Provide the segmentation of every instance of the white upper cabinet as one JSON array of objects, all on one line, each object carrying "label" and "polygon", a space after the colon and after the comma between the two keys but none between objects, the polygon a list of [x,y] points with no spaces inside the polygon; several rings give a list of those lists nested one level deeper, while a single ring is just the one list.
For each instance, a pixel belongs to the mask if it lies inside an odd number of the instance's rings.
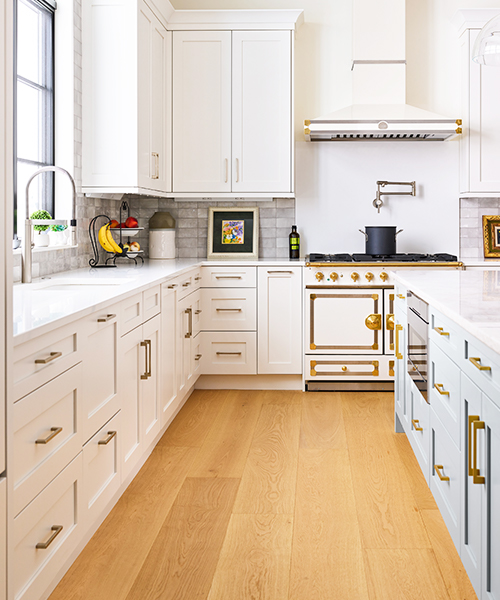
[{"label": "white upper cabinet", "polygon": [[90,0],[83,3],[83,176],[83,192],[88,193],[137,193],[163,195],[171,191],[171,35],[158,17],[145,2],[120,0]]},{"label": "white upper cabinet", "polygon": [[292,33],[288,30],[263,30],[259,31],[175,31],[173,45],[173,195],[206,194],[222,194],[226,196],[293,195],[292,158]]},{"label": "white upper cabinet", "polygon": [[173,34],[173,112],[174,116],[173,139],[173,172],[174,192],[222,193],[231,191],[230,167],[231,159],[231,31],[180,31]]},{"label": "white upper cabinet", "polygon": [[459,11],[462,16],[460,42],[461,82],[461,112],[464,121],[460,152],[460,194],[485,195],[500,193],[500,171],[498,167],[500,159],[500,113],[498,109],[498,98],[500,94],[500,78],[497,68],[486,66],[482,66],[472,61],[471,55],[475,40],[480,31],[479,20],[484,12],[485,23],[490,15],[487,10],[465,10]]},{"label": "white upper cabinet", "polygon": [[291,33],[287,31],[235,31],[232,35],[233,50],[232,55],[232,146],[233,153],[232,174],[232,191],[246,193],[288,193],[294,191],[291,178],[292,148],[291,81]]}]

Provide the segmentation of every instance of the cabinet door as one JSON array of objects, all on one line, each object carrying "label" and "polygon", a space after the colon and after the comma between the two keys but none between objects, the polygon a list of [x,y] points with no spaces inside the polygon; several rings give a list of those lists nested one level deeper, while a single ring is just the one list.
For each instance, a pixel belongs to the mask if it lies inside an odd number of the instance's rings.
[{"label": "cabinet door", "polygon": [[[470,192],[500,192],[500,171],[498,167],[500,156],[500,116],[497,99],[500,95],[500,79],[495,69],[483,66],[471,61],[469,52],[470,81],[469,85],[470,101],[470,125],[468,133],[469,137]],[[469,51],[472,49],[479,30],[472,30],[470,36]]]},{"label": "cabinet door", "polygon": [[203,31],[174,31],[173,36],[173,192],[231,192],[231,32]]},{"label": "cabinet door", "polygon": [[302,267],[291,267],[271,269],[267,267],[258,267],[258,274],[258,374],[302,374]]},{"label": "cabinet door", "polygon": [[177,303],[176,360],[176,370],[177,388],[179,397],[183,397],[187,390],[187,383],[190,366],[190,361],[189,314],[190,306],[188,296]]},{"label": "cabinet door", "polygon": [[[396,414],[400,421],[400,425],[404,427],[408,424],[406,405],[406,382],[407,376],[406,353],[406,338],[407,322],[406,315],[403,311],[396,309],[395,314],[394,345],[395,343],[395,381],[394,385],[395,393],[395,406]],[[396,420],[396,427],[398,432],[399,425]]]},{"label": "cabinet door", "polygon": [[147,354],[147,379],[141,379],[141,404],[142,422],[141,427],[142,433],[142,437],[141,441],[144,442],[144,448],[147,448],[153,441],[160,430],[160,424],[161,420],[159,406],[160,372],[160,327],[161,321],[159,315],[147,321],[143,326],[143,344],[146,344],[145,351]]},{"label": "cabinet door", "polygon": [[162,286],[161,338],[161,357],[160,361],[161,367],[160,373],[161,381],[160,409],[162,426],[169,421],[170,414],[169,408],[174,401],[177,395],[177,380],[176,365],[177,361],[176,342],[177,318],[177,293],[173,283],[167,283]]},{"label": "cabinet door", "polygon": [[261,193],[270,192],[292,193],[291,160],[291,139],[292,133],[291,110],[291,31],[233,31],[232,96],[232,191]]},{"label": "cabinet door", "polygon": [[142,327],[138,327],[121,338],[120,343],[120,373],[119,384],[122,418],[122,435],[123,479],[128,474],[140,457],[140,410],[141,374],[146,375],[145,352],[146,348],[141,346],[142,336]]},{"label": "cabinet door", "polygon": [[138,145],[138,158],[139,186],[159,191],[170,191],[170,153],[168,141],[171,122],[170,118],[171,68],[171,33],[167,32],[163,26],[146,4],[140,2],[138,14],[138,62],[140,66],[138,70]]},{"label": "cabinet door", "polygon": [[486,455],[485,468],[485,474],[483,522],[483,598],[490,600],[500,600],[500,594],[500,460],[500,408],[489,398],[483,394],[482,399],[484,420],[486,429],[485,446]]}]

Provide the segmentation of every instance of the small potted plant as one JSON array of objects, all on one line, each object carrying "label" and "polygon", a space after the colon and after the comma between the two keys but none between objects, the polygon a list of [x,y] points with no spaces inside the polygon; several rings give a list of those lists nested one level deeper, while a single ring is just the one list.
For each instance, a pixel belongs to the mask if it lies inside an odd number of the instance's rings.
[{"label": "small potted plant", "polygon": [[62,246],[67,244],[67,230],[66,232],[68,226],[63,224],[56,224],[50,226],[49,236],[50,238],[50,245],[57,246]]},{"label": "small potted plant", "polygon": [[[35,246],[40,247],[45,247],[49,245],[49,236],[45,232],[49,229],[49,225],[34,225],[34,230],[38,232],[38,234],[34,236],[34,242]],[[39,220],[44,219],[50,220],[53,218],[48,211],[44,210],[38,210],[33,212],[30,216],[31,219]]]}]

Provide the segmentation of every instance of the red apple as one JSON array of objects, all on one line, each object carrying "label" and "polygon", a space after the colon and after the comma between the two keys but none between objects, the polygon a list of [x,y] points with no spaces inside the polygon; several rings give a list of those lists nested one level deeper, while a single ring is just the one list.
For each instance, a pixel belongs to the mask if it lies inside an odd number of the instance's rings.
[{"label": "red apple", "polygon": [[121,228],[126,228],[126,224],[123,222],[118,226]]},{"label": "red apple", "polygon": [[119,225],[118,221],[113,219],[113,220],[110,221],[110,228],[118,228],[119,226]]},{"label": "red apple", "polygon": [[125,222],[125,226],[128,228],[137,228],[138,226],[138,222],[136,218],[132,217],[128,217]]}]

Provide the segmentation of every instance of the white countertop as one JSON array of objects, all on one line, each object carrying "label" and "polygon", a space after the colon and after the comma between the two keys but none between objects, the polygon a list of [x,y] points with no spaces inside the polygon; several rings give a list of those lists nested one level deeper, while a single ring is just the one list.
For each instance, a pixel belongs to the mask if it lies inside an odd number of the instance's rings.
[{"label": "white countertop", "polygon": [[451,319],[494,351],[500,354],[500,269],[485,267],[478,267],[470,270],[402,270],[393,272],[395,280],[401,283],[432,306]]},{"label": "white countertop", "polygon": [[305,260],[289,261],[285,259],[246,261],[202,261],[194,259],[177,259],[161,261],[145,261],[145,265],[120,265],[115,268],[99,269],[86,268],[68,271],[36,280],[29,284],[18,284],[13,287],[13,325],[14,341],[16,345],[49,331],[56,326],[61,326],[99,310],[115,301],[120,301],[140,291],[178,275],[197,265],[220,266],[268,266],[285,265],[304,266]]}]

